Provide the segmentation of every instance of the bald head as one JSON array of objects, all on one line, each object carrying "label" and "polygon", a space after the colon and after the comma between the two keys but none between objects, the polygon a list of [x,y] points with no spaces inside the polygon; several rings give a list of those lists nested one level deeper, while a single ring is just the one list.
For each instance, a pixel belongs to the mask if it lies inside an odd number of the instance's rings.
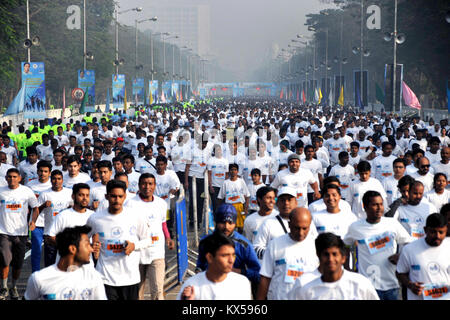
[{"label": "bald head", "polygon": [[289,217],[290,236],[292,240],[297,241],[303,241],[307,236],[309,232],[310,227],[312,218],[311,214],[309,210],[305,208],[296,208],[290,212]]}]

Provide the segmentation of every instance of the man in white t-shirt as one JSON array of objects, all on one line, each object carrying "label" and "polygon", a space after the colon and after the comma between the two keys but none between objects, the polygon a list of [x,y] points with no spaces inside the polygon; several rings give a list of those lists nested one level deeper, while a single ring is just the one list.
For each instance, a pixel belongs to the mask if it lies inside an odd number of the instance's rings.
[{"label": "man in white t-shirt", "polygon": [[[54,170],[51,174],[51,188],[46,190],[40,194],[38,198],[39,212],[39,217],[43,217],[44,221],[43,235],[44,239],[44,266],[46,267],[55,263],[56,255],[56,248],[53,243],[49,240],[49,230],[55,217],[63,210],[69,207],[72,203],[71,194],[72,196],[72,190],[63,187],[63,176],[62,172],[58,170]],[[33,216],[31,221],[35,221],[39,218]],[[39,267],[40,265],[40,258],[39,260]]]},{"label": "man in white t-shirt", "polygon": [[[337,236],[332,233],[323,233],[318,236],[315,241],[315,246],[318,258],[319,258],[321,275],[314,275],[310,281],[301,286],[296,286],[292,291],[290,297],[297,300],[379,300],[377,293],[369,280],[360,274],[348,271],[343,268],[346,260],[346,250],[343,241]],[[306,274],[301,277],[308,277],[310,274]]]},{"label": "man in white t-shirt", "polygon": [[132,209],[123,206],[126,196],[127,187],[125,182],[118,180],[110,180],[107,185],[107,194],[106,198],[109,203],[108,208],[96,212],[88,218],[87,224],[93,228],[89,235],[93,237],[93,243],[100,242],[101,246],[96,267],[102,276],[108,300],[138,300],[138,295],[140,279],[139,265],[140,257],[138,250],[145,249],[151,245],[152,239],[148,236],[150,232],[149,227],[149,223],[145,219],[145,215],[142,215]]},{"label": "man in white t-shirt", "polygon": [[310,170],[301,168],[300,164],[301,160],[299,155],[295,154],[291,154],[288,158],[288,168],[281,171],[277,173],[271,185],[273,188],[290,187],[296,189],[297,206],[308,208],[307,187],[309,183],[314,193],[313,200],[317,200],[321,197],[318,186],[318,183],[314,177]]},{"label": "man in white t-shirt", "polygon": [[440,161],[433,164],[432,167],[434,171],[434,173],[438,173],[441,172],[445,174],[447,178],[447,180],[450,180],[450,147],[443,147],[440,152],[441,156],[441,160]]},{"label": "man in white t-shirt", "polygon": [[434,213],[427,218],[425,229],[426,236],[409,244],[403,248],[397,266],[397,276],[401,284],[407,288],[407,300],[450,300],[450,294],[448,289],[450,285],[450,275],[449,271],[450,265],[450,239],[446,235],[448,226],[446,217],[439,213]]},{"label": "man in white t-shirt", "polygon": [[[20,184],[21,178],[19,170],[15,168],[7,170],[6,179],[8,185],[0,188],[0,265],[1,271],[0,300],[5,300],[9,295],[11,290],[11,299],[19,299],[19,295],[17,289],[16,284],[19,279],[24,260],[28,230],[28,225],[31,232],[36,226],[32,223],[28,224],[28,207],[32,208],[33,214],[37,215],[38,205],[36,197],[31,189]],[[10,266],[12,269],[12,287],[9,291],[7,285]]]},{"label": "man in white t-shirt", "polygon": [[393,217],[398,220],[401,224],[411,236],[417,239],[425,236],[424,227],[426,219],[429,215],[438,211],[436,207],[425,199],[423,198],[424,192],[424,185],[419,181],[414,181],[409,186],[407,205],[402,205],[398,207]]},{"label": "man in white t-shirt", "polygon": [[84,173],[85,172],[80,172],[81,166],[81,161],[79,157],[75,155],[73,155],[68,157],[67,164],[67,173],[64,173],[63,179],[63,183],[64,187],[69,188],[71,188],[74,184],[79,183],[86,183],[91,180],[88,174]]},{"label": "man in white t-shirt", "polygon": [[328,175],[329,176],[334,176],[339,179],[342,197],[344,200],[349,201],[351,197],[350,191],[349,187],[350,187],[355,177],[355,169],[349,162],[350,157],[347,151],[343,151],[338,154],[339,163],[332,167]]},{"label": "man in white t-shirt", "polygon": [[[45,239],[47,243],[48,247],[53,247],[56,252],[56,235],[61,232],[66,228],[70,228],[78,226],[84,226],[89,218],[95,211],[88,209],[90,201],[90,188],[88,184],[82,183],[77,183],[72,188],[72,192],[70,199],[73,203],[72,207],[61,211],[54,217],[48,231],[48,235]],[[93,244],[95,250],[99,249],[100,244],[97,242]],[[93,259],[91,263],[93,267]]]},{"label": "man in white t-shirt", "polygon": [[297,278],[302,276],[303,273],[315,271],[319,264],[315,251],[314,236],[310,233],[310,229],[312,218],[310,212],[304,208],[296,208],[289,213],[289,223],[290,231],[286,234],[274,239],[270,241],[263,258],[262,264],[260,272],[261,278],[256,297],[259,300],[286,300]]},{"label": "man in white t-shirt", "polygon": [[214,232],[213,234],[203,239],[200,244],[204,250],[208,266],[207,270],[199,273],[185,281],[180,290],[177,296],[177,300],[251,300],[252,298],[250,281],[244,276],[232,271],[235,259],[235,255],[234,242],[230,239],[218,232]]},{"label": "man in white t-shirt", "polygon": [[72,228],[67,228],[57,234],[57,245],[59,253],[61,257],[57,264],[54,264],[32,274],[28,280],[26,290],[24,296],[25,300],[107,300],[103,283],[101,276],[95,269],[86,267],[90,262],[90,256],[94,250],[90,243],[88,235],[91,229],[89,226],[79,226]]},{"label": "man in white t-shirt", "polygon": [[259,211],[255,212],[247,217],[244,222],[243,234],[252,244],[257,234],[260,225],[267,219],[274,216],[279,214],[278,210],[275,207],[276,192],[277,190],[271,187],[267,186],[263,186],[257,190],[256,195],[257,202],[259,207]]},{"label": "man in white t-shirt", "polygon": [[379,192],[383,198],[384,202],[384,207],[386,211],[388,207],[386,198],[387,198],[386,192],[378,179],[371,177],[371,166],[369,162],[365,161],[361,161],[358,165],[357,168],[359,179],[355,179],[354,183],[350,187],[350,195],[351,197],[349,201],[353,213],[359,218],[365,218],[365,211],[364,211],[362,199],[365,192],[371,190]]},{"label": "man in white t-shirt", "polygon": [[431,191],[433,188],[433,180],[434,176],[435,175],[430,172],[430,162],[428,158],[424,157],[420,157],[416,162],[417,163],[418,171],[411,174],[411,177],[418,181],[422,182],[422,183],[424,187],[424,191],[425,193]]},{"label": "man in white t-shirt", "polygon": [[373,161],[374,170],[375,176],[380,182],[382,182],[389,177],[393,176],[393,161],[398,157],[392,156],[393,147],[392,143],[388,141],[382,142],[382,154],[376,157]]},{"label": "man in white t-shirt", "polygon": [[398,259],[397,249],[398,245],[403,245],[414,240],[398,222],[396,219],[383,217],[384,210],[382,197],[377,191],[367,191],[363,197],[364,208],[366,212],[366,218],[358,220],[351,225],[343,241],[348,245],[356,244],[357,250],[358,272],[369,279],[377,291],[378,295],[381,300],[400,300],[399,290],[400,286],[395,275],[395,265]]},{"label": "man in white t-shirt", "polygon": [[149,279],[150,287],[151,300],[164,300],[165,254],[165,244],[171,251],[174,247],[174,243],[170,236],[166,222],[167,206],[167,202],[160,197],[156,196],[155,191],[157,187],[156,177],[149,173],[145,173],[140,176],[139,183],[139,192],[126,204],[129,208],[145,216],[150,226],[150,231],[149,236],[152,240],[151,247],[141,250],[139,267],[141,278],[139,288],[139,300],[144,300],[144,295],[146,280]]}]

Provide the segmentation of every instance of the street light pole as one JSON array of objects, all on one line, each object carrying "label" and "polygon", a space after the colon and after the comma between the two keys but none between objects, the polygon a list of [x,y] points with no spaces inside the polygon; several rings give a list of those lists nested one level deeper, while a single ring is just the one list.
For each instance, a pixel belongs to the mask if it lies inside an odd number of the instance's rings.
[{"label": "street light pole", "polygon": [[[394,114],[396,111],[396,98],[395,100],[396,94],[396,69],[397,59],[396,55],[397,47],[397,40],[396,42],[397,34],[397,0],[395,0],[394,11],[394,49],[393,70],[393,103],[392,103]],[[400,103],[399,112],[401,116],[401,105]]]},{"label": "street light pole", "polygon": [[[26,15],[27,23],[27,39],[30,39],[30,23],[29,6],[29,0],[27,0],[26,3],[26,9],[27,17]],[[30,47],[27,48],[28,61],[30,64],[31,58],[31,51]]]},{"label": "street light pole", "polygon": [[83,70],[86,70],[86,33],[86,0],[83,0],[83,18],[84,16],[83,23],[84,24],[83,37],[84,41],[83,42],[83,62]]}]

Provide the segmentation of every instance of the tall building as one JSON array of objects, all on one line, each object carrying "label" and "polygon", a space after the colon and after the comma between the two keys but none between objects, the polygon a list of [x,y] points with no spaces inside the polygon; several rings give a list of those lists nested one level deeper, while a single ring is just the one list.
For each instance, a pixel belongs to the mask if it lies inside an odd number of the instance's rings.
[{"label": "tall building", "polygon": [[193,51],[201,56],[209,55],[211,50],[211,11],[209,1],[204,0],[174,1],[153,1],[147,6],[143,5],[144,10],[149,13],[149,16],[158,16],[158,22],[150,26],[156,32],[168,32],[173,35],[177,35],[181,38],[175,42],[177,45],[186,46],[193,49]]}]

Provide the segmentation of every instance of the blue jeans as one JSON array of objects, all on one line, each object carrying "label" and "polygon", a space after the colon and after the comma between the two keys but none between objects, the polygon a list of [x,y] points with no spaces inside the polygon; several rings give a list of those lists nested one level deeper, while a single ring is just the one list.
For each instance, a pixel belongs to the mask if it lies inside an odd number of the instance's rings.
[{"label": "blue jeans", "polygon": [[400,290],[399,288],[395,288],[393,289],[386,290],[384,291],[380,290],[376,290],[377,293],[381,301],[382,300],[400,300]]},{"label": "blue jeans", "polygon": [[36,227],[31,233],[31,256],[32,272],[38,271],[40,270],[41,260],[42,245],[44,228],[42,227]]}]

